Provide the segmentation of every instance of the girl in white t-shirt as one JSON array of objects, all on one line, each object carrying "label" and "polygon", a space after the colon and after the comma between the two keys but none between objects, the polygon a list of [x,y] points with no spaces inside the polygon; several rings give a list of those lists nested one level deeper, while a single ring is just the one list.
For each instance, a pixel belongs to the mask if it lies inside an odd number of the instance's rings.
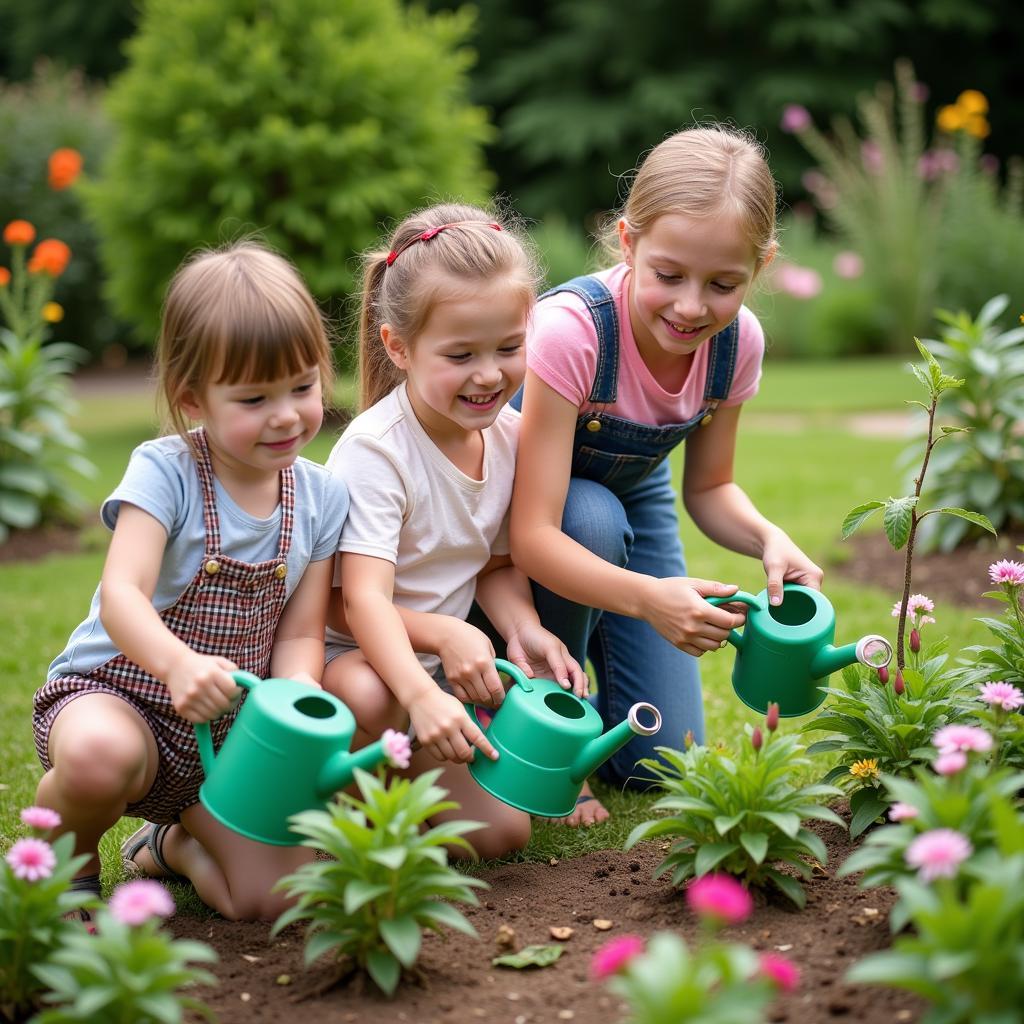
[{"label": "girl in white t-shirt", "polygon": [[540,626],[527,579],[512,566],[508,553],[507,519],[515,468],[519,415],[506,404],[524,380],[527,321],[534,305],[536,274],[530,257],[512,231],[476,207],[444,203],[409,217],[396,228],[388,249],[369,254],[365,264],[360,333],[361,414],[349,425],[332,452],[327,467],[347,484],[352,502],[340,542],[340,590],[332,604],[324,685],[349,705],[359,725],[356,745],[411,721],[421,745],[409,769],[415,775],[437,760],[446,763],[441,781],[461,808],[448,814],[486,822],[488,826],[470,839],[480,856],[497,858],[522,847],[530,837],[529,815],[503,804],[475,784],[466,765],[473,757],[498,755],[462,706],[464,701],[497,708],[505,692],[494,665],[495,649],[485,632],[465,620],[475,600],[507,645],[507,658],[529,675],[544,673],[583,696],[587,678],[559,640]]}]

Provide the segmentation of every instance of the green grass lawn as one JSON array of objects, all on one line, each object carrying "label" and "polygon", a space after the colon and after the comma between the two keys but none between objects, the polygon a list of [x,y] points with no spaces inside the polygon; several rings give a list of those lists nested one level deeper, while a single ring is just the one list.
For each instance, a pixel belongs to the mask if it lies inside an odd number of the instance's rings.
[{"label": "green grass lawn", "polygon": [[[916,385],[900,361],[862,360],[841,363],[769,364],[761,393],[745,412],[737,459],[737,478],[765,514],[784,527],[803,548],[826,568],[825,590],[836,609],[838,644],[871,632],[894,634],[889,611],[898,594],[844,581],[826,567],[843,550],[838,531],[846,511],[862,501],[900,493],[900,475],[893,463],[906,442],[898,438],[855,436],[847,430],[846,417],[859,413],[899,412],[905,399],[916,396]],[[0,651],[0,673],[5,681],[0,696],[0,850],[19,832],[17,810],[31,802],[40,771],[33,747],[30,720],[31,695],[44,679],[46,668],[84,614],[99,577],[106,544],[105,531],[93,524],[87,531],[88,550],[0,568],[0,620],[5,624],[5,642]],[[121,395],[84,400],[75,418],[99,472],[82,490],[93,510],[87,522],[96,523],[95,507],[118,481],[133,445],[154,434],[155,414],[151,398]],[[563,857],[620,844],[632,825],[645,818],[651,800],[598,789],[614,811],[613,821],[585,832],[539,825],[525,856],[533,858]],[[702,659],[708,738],[732,742],[755,717],[733,697],[729,677],[734,656],[730,648]],[[754,593],[764,588],[761,564],[719,549],[704,538],[684,517],[682,530],[691,574],[734,583]],[[987,636],[970,611],[939,606],[937,629],[950,636],[953,651]],[[103,850],[108,884],[118,875],[116,844],[129,828],[127,820],[109,834]],[[306,453],[322,461],[335,439],[323,432]]]}]

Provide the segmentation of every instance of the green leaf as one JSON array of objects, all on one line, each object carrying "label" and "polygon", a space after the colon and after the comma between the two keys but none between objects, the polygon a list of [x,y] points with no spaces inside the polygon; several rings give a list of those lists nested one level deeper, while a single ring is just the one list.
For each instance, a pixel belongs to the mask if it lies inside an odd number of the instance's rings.
[{"label": "green leaf", "polygon": [[408,853],[405,847],[389,847],[380,850],[376,850],[367,854],[368,859],[396,871],[401,868],[405,861]]},{"label": "green leaf", "polygon": [[391,919],[383,919],[378,923],[381,935],[391,951],[400,962],[406,967],[411,967],[415,962],[418,955],[421,943],[421,934],[419,926],[412,917],[402,917]]},{"label": "green leaf", "polygon": [[874,512],[883,507],[885,503],[878,501],[871,501],[859,505],[849,511],[843,521],[841,535],[844,540],[853,534]]},{"label": "green leaf", "polygon": [[906,543],[911,529],[912,511],[919,500],[917,496],[905,496],[898,498],[890,498],[885,504],[883,515],[883,525],[887,536],[894,550],[900,550]]},{"label": "green leaf", "polygon": [[530,945],[513,954],[508,954],[492,958],[492,966],[506,967],[518,969],[533,967],[541,968],[550,966],[558,960],[565,950],[564,945]]},{"label": "green leaf", "polygon": [[850,838],[856,838],[868,828],[876,819],[885,814],[889,806],[888,801],[876,795],[875,791],[863,789],[854,795],[868,794],[860,800],[855,809],[851,798],[851,807],[852,813],[850,825]]},{"label": "green leaf", "polygon": [[382,950],[373,950],[368,953],[366,967],[371,977],[381,990],[388,996],[392,995],[400,979],[401,967],[398,960],[391,954]]},{"label": "green leaf", "polygon": [[695,862],[695,872],[699,877],[712,870],[723,860],[739,849],[737,843],[704,843],[697,852]]},{"label": "green leaf", "polygon": [[345,886],[344,897],[344,906],[346,913],[354,914],[358,909],[374,899],[389,892],[391,887],[384,883],[374,884],[362,879],[353,879]]},{"label": "green leaf", "polygon": [[768,847],[768,836],[764,833],[759,833],[743,832],[740,836],[740,843],[757,865],[760,865],[764,860]]},{"label": "green leaf", "polygon": [[773,882],[800,910],[806,905],[806,895],[803,888],[797,880],[774,869],[768,869],[767,873]]},{"label": "green leaf", "polygon": [[798,833],[800,826],[800,819],[798,815],[787,812],[781,812],[763,811],[758,813],[761,818],[772,823],[789,838],[794,838]]},{"label": "green leaf", "polygon": [[952,507],[942,507],[930,510],[927,514],[937,514],[941,513],[954,516],[965,520],[986,530],[994,536],[998,535],[990,520],[985,515],[960,508]]}]

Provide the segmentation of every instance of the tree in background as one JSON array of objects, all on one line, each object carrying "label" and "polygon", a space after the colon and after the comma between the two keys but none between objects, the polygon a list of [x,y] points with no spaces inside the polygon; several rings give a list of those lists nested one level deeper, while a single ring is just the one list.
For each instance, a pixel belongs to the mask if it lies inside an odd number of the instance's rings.
[{"label": "tree in background", "polygon": [[382,223],[434,198],[456,195],[472,201],[485,199],[491,179],[483,164],[482,145],[494,135],[484,112],[467,101],[470,54],[463,46],[472,26],[469,12],[427,14],[420,8],[404,9],[398,0],[217,0],[148,0],[141,9],[138,33],[128,45],[129,67],[109,88],[109,111],[119,133],[102,176],[86,190],[87,201],[99,224],[110,297],[116,309],[148,332],[155,331],[166,281],[189,250],[255,232],[295,260],[316,295],[325,301],[351,292],[357,268],[353,256],[376,240]]}]

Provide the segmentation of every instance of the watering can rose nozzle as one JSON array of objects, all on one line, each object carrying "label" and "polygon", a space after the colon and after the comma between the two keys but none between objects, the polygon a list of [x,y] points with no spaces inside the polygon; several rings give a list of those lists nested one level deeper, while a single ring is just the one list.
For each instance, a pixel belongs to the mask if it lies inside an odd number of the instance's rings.
[{"label": "watering can rose nozzle", "polygon": [[[638,702],[631,707],[627,716],[627,721],[632,732],[638,735],[648,736],[656,733],[660,730],[662,722],[660,713],[654,705],[646,702]],[[648,725],[644,725],[639,718],[640,712],[645,712],[651,715],[653,721]]]},{"label": "watering can rose nozzle", "polygon": [[[579,784],[603,763],[626,744],[635,735],[649,736],[659,731],[662,723],[661,715],[657,708],[647,702],[638,702],[631,707],[625,720],[587,743],[574,761],[570,771],[571,778]],[[651,715],[652,721],[646,725],[639,719],[642,712]]]},{"label": "watering can rose nozzle", "polygon": [[892,645],[883,636],[872,634],[859,639],[856,644],[856,660],[863,665],[877,669],[885,667],[890,663],[893,653]]}]

